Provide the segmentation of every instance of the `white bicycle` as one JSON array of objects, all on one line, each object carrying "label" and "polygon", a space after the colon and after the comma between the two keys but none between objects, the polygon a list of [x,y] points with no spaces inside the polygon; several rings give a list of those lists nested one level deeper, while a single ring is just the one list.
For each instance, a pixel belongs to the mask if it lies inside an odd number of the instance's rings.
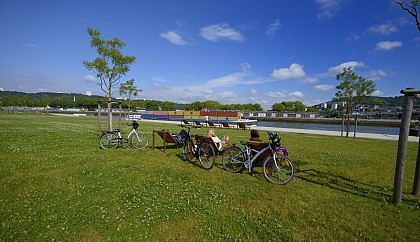
[{"label": "white bicycle", "polygon": [[127,143],[130,141],[131,146],[136,149],[143,149],[147,147],[149,143],[148,137],[145,133],[137,131],[138,126],[140,125],[135,121],[131,124],[132,128],[132,131],[128,134],[127,138],[122,138],[120,129],[115,129],[115,131],[111,131],[105,132],[101,135],[100,140],[100,148],[105,149],[114,149],[118,147],[123,147],[125,143]]}]

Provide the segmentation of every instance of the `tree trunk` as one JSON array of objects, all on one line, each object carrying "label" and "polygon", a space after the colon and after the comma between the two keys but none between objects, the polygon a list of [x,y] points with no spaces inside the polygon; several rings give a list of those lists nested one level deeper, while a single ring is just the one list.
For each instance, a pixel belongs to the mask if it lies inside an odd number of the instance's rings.
[{"label": "tree trunk", "polygon": [[112,117],[112,91],[111,93],[112,84],[111,80],[109,80],[108,85],[108,106],[107,104],[108,110],[108,129],[109,131],[113,131],[112,127],[113,122]]},{"label": "tree trunk", "polygon": [[108,110],[108,131],[113,131],[112,126],[113,121],[112,120],[112,98],[108,98],[107,106]]},{"label": "tree trunk", "polygon": [[347,107],[347,117],[346,132],[346,137],[349,137],[350,121],[350,116],[352,112],[352,103],[350,102]]}]

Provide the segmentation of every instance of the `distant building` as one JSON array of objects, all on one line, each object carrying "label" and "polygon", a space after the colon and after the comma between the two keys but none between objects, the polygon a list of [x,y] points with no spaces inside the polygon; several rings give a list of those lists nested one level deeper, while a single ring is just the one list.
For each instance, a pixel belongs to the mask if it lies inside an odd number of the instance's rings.
[{"label": "distant building", "polygon": [[90,91],[86,91],[86,95],[89,96],[93,95],[92,94],[92,92]]}]

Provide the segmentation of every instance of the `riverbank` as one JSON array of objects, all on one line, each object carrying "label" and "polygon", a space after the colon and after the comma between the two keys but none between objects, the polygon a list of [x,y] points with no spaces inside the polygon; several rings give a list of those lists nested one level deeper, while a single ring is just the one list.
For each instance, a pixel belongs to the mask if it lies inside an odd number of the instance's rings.
[{"label": "riverbank", "polygon": [[[341,136],[341,132],[339,131],[320,130],[306,129],[278,128],[280,127],[265,127],[256,125],[251,128],[253,129],[263,131],[287,132],[289,133],[310,134],[316,135],[337,136]],[[382,134],[364,133],[356,133],[356,137],[359,138],[380,139],[383,140],[399,140],[399,135]],[[139,122],[155,122],[166,123],[181,124],[177,121],[155,120],[141,119]],[[408,139],[409,142],[419,142],[419,137],[409,136]],[[350,132],[348,137],[353,137],[355,133]]]},{"label": "riverbank", "polygon": [[[243,117],[245,118],[254,119],[260,121],[281,122],[285,122],[308,123],[331,124],[337,124],[341,125],[342,123],[342,119],[340,118],[293,118],[271,117]],[[399,127],[402,120],[398,119],[358,119],[357,121],[358,125],[371,126],[397,127]],[[354,123],[354,119],[352,119],[351,121],[352,125]],[[414,119],[412,122],[415,123]]]}]

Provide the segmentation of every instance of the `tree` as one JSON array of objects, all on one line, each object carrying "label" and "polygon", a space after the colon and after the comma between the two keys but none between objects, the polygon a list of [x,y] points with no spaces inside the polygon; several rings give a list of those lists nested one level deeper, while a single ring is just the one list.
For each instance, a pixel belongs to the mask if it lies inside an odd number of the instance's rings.
[{"label": "tree", "polygon": [[101,82],[99,84],[102,90],[106,94],[106,98],[108,109],[108,129],[112,131],[112,112],[111,108],[112,96],[112,88],[117,86],[122,76],[125,76],[130,69],[130,65],[136,61],[136,57],[132,56],[124,56],[121,52],[122,49],[126,44],[118,38],[114,38],[111,40],[103,40],[100,38],[101,32],[98,30],[88,27],[88,33],[91,37],[91,47],[96,49],[96,51],[99,56],[93,61],[83,61],[83,65],[90,71],[94,71]]},{"label": "tree", "polygon": [[276,103],[272,105],[272,109],[273,111],[277,111],[282,112],[286,110],[286,107],[281,103]]},{"label": "tree", "polygon": [[131,100],[132,96],[137,96],[138,94],[138,92],[142,92],[142,90],[136,88],[138,87],[134,86],[134,79],[132,79],[130,80],[120,84],[119,92],[120,94],[121,95],[128,99],[128,106],[129,114],[131,111]]},{"label": "tree", "polygon": [[160,106],[161,110],[166,111],[172,111],[176,110],[176,106],[175,103],[168,101],[164,101],[160,103]]},{"label": "tree", "polygon": [[305,104],[299,101],[284,101],[281,103],[276,103],[272,105],[272,110],[275,111],[281,111],[279,112],[285,111],[289,111],[304,112],[306,108]]},{"label": "tree", "polygon": [[418,14],[417,8],[419,5],[420,0],[412,0],[408,2],[404,0],[393,0],[393,2],[401,6],[402,9],[406,11],[412,16],[415,18],[416,24],[418,31],[420,31],[420,22]]},{"label": "tree", "polygon": [[343,101],[347,102],[346,106],[347,122],[347,132],[346,136],[348,137],[349,129],[350,114],[352,114],[355,103],[361,102],[366,96],[372,94],[376,90],[374,82],[370,80],[367,80],[363,77],[358,75],[353,71],[351,66],[343,69],[343,72],[337,74],[336,77],[337,80],[342,80],[342,82],[335,88],[339,89],[335,95],[339,101]]}]

